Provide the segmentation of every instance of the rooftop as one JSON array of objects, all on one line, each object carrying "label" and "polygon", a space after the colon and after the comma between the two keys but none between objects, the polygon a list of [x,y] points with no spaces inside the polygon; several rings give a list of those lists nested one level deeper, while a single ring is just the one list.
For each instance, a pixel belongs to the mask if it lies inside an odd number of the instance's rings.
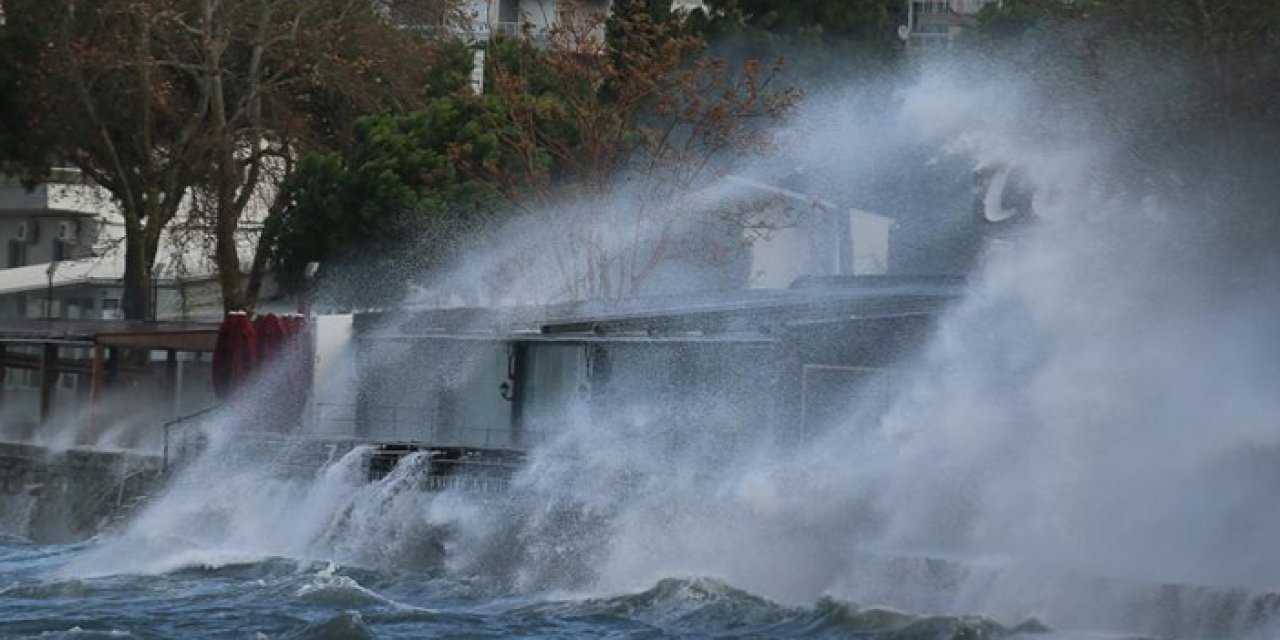
[{"label": "rooftop", "polygon": [[124,320],[65,320],[24,319],[20,320],[0,320],[0,344],[44,343],[48,344],[89,345],[96,344],[104,346],[162,350],[212,351],[219,325],[211,323],[173,322],[155,322]]},{"label": "rooftop", "polygon": [[484,308],[410,308],[356,315],[356,332],[368,337],[397,338],[461,335],[476,337],[521,334],[529,336],[590,336],[638,334],[674,337],[678,335],[766,335],[776,329],[797,325],[936,314],[943,306],[960,295],[965,281],[950,277],[870,276],[840,276],[801,279],[787,289],[749,289],[613,300],[579,302],[538,307]]}]

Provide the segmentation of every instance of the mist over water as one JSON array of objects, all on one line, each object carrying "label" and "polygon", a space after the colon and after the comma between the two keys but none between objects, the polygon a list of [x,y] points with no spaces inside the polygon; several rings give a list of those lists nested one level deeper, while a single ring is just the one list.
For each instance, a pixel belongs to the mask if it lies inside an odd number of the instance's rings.
[{"label": "mist over water", "polygon": [[[659,592],[658,598],[739,589],[779,607],[814,607],[822,598],[929,613],[989,615],[1008,625],[1036,616],[1054,627],[1153,632],[1133,603],[1150,601],[1152,586],[1169,583],[1261,593],[1278,586],[1280,512],[1272,507],[1280,476],[1280,345],[1273,322],[1280,303],[1276,256],[1261,243],[1233,251],[1242,224],[1275,211],[1243,211],[1227,196],[1210,206],[1132,179],[1127,140],[1059,87],[1050,99],[1023,72],[986,66],[924,69],[908,82],[815,96],[779,136],[780,152],[743,172],[762,180],[781,170],[815,196],[894,216],[916,250],[903,266],[911,272],[971,269],[968,289],[916,355],[893,370],[889,408],[870,412],[853,397],[842,416],[811,435],[742,425],[714,391],[690,391],[674,405],[668,398],[634,398],[604,416],[581,407],[557,439],[536,450],[507,497],[482,499],[461,492],[421,493],[405,479],[424,461],[409,459],[381,483],[363,483],[364,449],[333,460],[318,475],[300,477],[229,446],[245,416],[224,416],[208,426],[214,444],[124,529],[104,537],[57,570],[68,578],[226,566],[280,557],[388,570],[417,570],[486,594],[624,607],[616,601],[583,598]],[[1015,168],[1034,194],[1035,222],[1002,231],[996,242],[975,240],[971,173],[990,168]],[[504,257],[481,252],[461,260],[455,279],[475,278],[476,265]],[[746,374],[753,363],[724,362],[723,379]],[[534,265],[521,283],[555,282]],[[927,566],[926,559],[956,563],[962,569]],[[925,247],[944,252],[931,264]]]}]

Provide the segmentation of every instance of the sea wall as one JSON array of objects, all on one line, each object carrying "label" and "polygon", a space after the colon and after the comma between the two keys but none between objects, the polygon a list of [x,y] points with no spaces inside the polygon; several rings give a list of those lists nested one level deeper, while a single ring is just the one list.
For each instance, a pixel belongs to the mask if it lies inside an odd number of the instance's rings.
[{"label": "sea wall", "polygon": [[44,543],[65,543],[78,541],[90,537],[125,513],[157,486],[163,473],[163,462],[161,457],[127,452],[86,449],[54,450],[28,444],[0,443],[0,532]]}]

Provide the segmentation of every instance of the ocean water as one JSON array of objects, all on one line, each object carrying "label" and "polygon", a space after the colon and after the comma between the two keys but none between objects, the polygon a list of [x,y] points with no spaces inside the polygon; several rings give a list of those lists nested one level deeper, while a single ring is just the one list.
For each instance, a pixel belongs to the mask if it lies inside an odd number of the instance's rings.
[{"label": "ocean water", "polygon": [[667,578],[642,591],[604,596],[502,594],[473,581],[414,572],[374,571],[327,562],[278,558],[217,566],[198,564],[158,574],[70,578],[61,574],[67,564],[99,543],[56,546],[30,544],[12,539],[0,546],[0,638],[303,638],[326,639],[385,638],[769,638],[966,639],[1029,637],[1081,637],[1050,634],[1034,621],[1013,629],[979,616],[921,616],[824,599],[807,606],[785,606],[709,578]]}]

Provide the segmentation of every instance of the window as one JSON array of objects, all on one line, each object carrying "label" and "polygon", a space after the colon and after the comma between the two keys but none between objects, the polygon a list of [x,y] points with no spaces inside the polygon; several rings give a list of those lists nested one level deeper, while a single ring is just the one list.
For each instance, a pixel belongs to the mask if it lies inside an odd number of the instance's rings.
[{"label": "window", "polygon": [[932,15],[949,13],[948,3],[944,1],[924,1],[915,3],[915,9],[918,14],[923,14]]},{"label": "window", "polygon": [[54,238],[51,243],[50,261],[54,262],[64,261],[65,257],[65,249],[66,245],[65,241],[59,238]]},{"label": "window", "polygon": [[114,310],[119,308],[119,300],[114,298],[104,298],[102,302],[102,310]]},{"label": "window", "polygon": [[9,268],[14,268],[24,266],[26,261],[26,246],[24,242],[20,240],[12,239],[8,241],[8,247],[6,265]]}]

